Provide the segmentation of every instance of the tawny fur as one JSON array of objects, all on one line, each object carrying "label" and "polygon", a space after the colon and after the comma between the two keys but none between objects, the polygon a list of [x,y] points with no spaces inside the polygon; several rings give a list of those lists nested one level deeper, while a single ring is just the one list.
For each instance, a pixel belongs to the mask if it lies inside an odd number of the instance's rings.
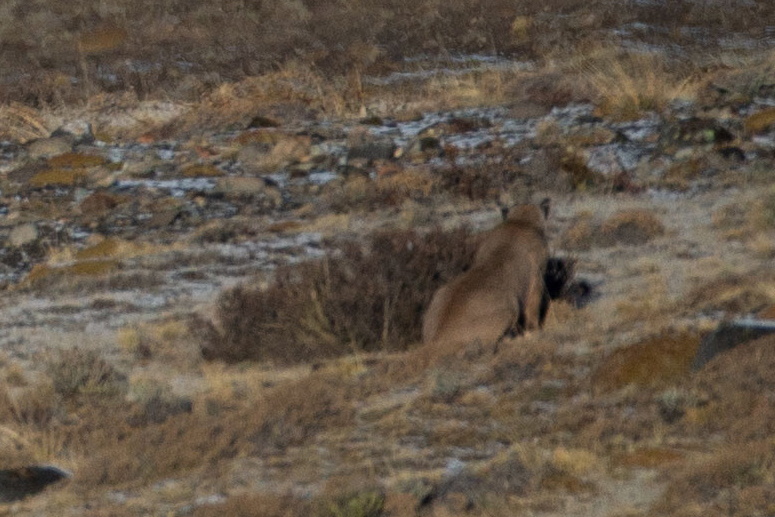
[{"label": "tawny fur", "polygon": [[[539,327],[541,302],[544,291],[544,273],[549,255],[544,222],[548,207],[530,204],[515,207],[501,224],[485,234],[475,254],[472,267],[435,293],[423,320],[423,343],[437,343],[442,346],[471,343],[478,340],[482,344],[495,343],[507,333],[517,330],[534,330]],[[523,328],[517,328],[522,321]]]}]

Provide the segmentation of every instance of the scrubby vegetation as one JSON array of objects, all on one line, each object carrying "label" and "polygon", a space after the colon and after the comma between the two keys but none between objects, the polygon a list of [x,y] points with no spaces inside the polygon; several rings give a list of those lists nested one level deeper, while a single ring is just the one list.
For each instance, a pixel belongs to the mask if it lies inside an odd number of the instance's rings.
[{"label": "scrubby vegetation", "polygon": [[[47,0],[5,2],[2,8],[0,64],[15,80],[0,87],[0,101],[16,100],[44,106],[84,99],[84,93],[125,91],[142,98],[163,94],[191,100],[221,84],[286,68],[301,67],[326,77],[333,73],[340,85],[359,98],[364,89],[363,74],[390,71],[402,58],[467,53],[517,56],[521,59],[553,59],[581,48],[589,56],[589,46],[599,42],[604,31],[637,23],[659,29],[641,30],[635,25],[628,29],[634,37],[650,44],[669,42],[693,49],[695,34],[680,28],[711,27],[729,33],[762,31],[774,8],[765,1],[748,2],[729,9],[719,3],[674,2],[667,8],[646,3],[631,3],[624,8],[616,1],[602,0],[593,4],[574,0],[522,1],[372,1],[316,2],[305,0],[290,0],[274,3],[237,0],[222,1],[216,6],[206,2],[163,2],[112,0],[98,3],[88,0],[69,3],[66,9]],[[593,80],[608,91],[620,89],[640,107],[656,107],[660,102],[660,66],[647,66],[648,77],[633,73],[624,60],[608,69],[592,64]],[[608,110],[625,116],[630,109],[615,100],[605,101]]]},{"label": "scrubby vegetation", "polygon": [[[259,1],[5,0],[0,7],[0,319],[0,469],[51,463],[74,472],[70,481],[4,509],[17,515],[135,515],[371,517],[557,515],[755,516],[773,514],[775,345],[772,337],[741,345],[692,370],[695,349],[720,319],[775,315],[775,192],[771,173],[775,164],[775,62],[772,51],[773,2],[569,0],[303,0]],[[435,289],[468,266],[478,232],[496,221],[495,204],[518,202],[551,196],[552,300],[542,331],[439,359],[419,346],[422,313]]]},{"label": "scrubby vegetation", "polygon": [[286,364],[312,361],[357,352],[404,350],[420,341],[421,316],[435,290],[469,264],[473,253],[473,239],[466,229],[445,232],[438,229],[426,234],[413,231],[378,232],[366,243],[344,243],[333,256],[322,261],[279,269],[267,290],[240,286],[222,294],[218,302],[217,328],[212,328],[202,349],[207,359],[220,359],[230,362],[246,360],[268,360]]}]

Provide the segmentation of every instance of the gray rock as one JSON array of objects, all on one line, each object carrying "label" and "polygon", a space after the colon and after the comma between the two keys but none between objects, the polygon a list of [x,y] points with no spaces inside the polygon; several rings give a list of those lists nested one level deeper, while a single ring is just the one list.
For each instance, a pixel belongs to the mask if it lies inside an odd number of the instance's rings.
[{"label": "gray rock", "polygon": [[62,136],[71,138],[74,143],[79,144],[89,144],[95,141],[91,123],[82,119],[76,119],[64,123],[61,127],[54,131],[50,136],[55,137]]},{"label": "gray rock", "polygon": [[14,469],[6,469],[0,470],[0,502],[5,503],[21,500],[28,496],[36,494],[44,490],[47,486],[67,478],[72,477],[70,473],[53,466],[30,466]]},{"label": "gray rock", "polygon": [[701,368],[715,356],[742,344],[752,341],[761,337],[775,333],[775,320],[765,320],[748,318],[735,320],[730,322],[722,322],[716,330],[704,338],[700,344],[692,364],[692,369],[697,370]]}]

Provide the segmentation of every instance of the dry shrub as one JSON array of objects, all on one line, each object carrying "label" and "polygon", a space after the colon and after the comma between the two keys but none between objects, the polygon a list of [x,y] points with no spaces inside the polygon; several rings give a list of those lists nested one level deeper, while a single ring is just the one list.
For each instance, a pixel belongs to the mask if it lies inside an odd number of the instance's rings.
[{"label": "dry shrub", "polygon": [[446,232],[436,229],[426,234],[410,231],[389,231],[376,234],[364,245],[353,242],[343,244],[338,252],[323,260],[279,268],[272,284],[264,290],[242,286],[226,291],[219,297],[217,309],[217,330],[212,329],[203,348],[205,358],[235,362],[245,360],[270,360],[282,363],[296,363],[338,356],[356,351],[403,350],[420,340],[421,316],[434,291],[447,280],[462,271],[472,256],[473,246],[467,229]]},{"label": "dry shrub", "polygon": [[678,334],[666,334],[617,350],[604,360],[592,375],[591,382],[594,391],[598,393],[620,389],[630,384],[641,386],[665,385],[676,381],[688,374],[700,340],[697,335],[684,333]]},{"label": "dry shrub", "polygon": [[4,422],[12,421],[18,424],[23,425],[44,428],[57,416],[62,413],[61,396],[53,390],[50,385],[45,384],[22,389],[16,389],[12,390],[4,389],[0,392],[0,419]]},{"label": "dry shrub", "polygon": [[693,83],[685,70],[678,71],[669,69],[662,55],[630,52],[624,52],[618,49],[602,48],[595,52],[588,52],[580,64],[578,71],[582,80],[590,90],[600,112],[604,115],[617,119],[635,119],[643,115],[644,111],[659,111],[666,107],[670,101],[680,98],[692,97],[696,95],[697,85]]},{"label": "dry shrub", "polygon": [[117,371],[110,363],[106,361],[98,351],[75,347],[56,351],[46,359],[46,370],[53,383],[54,391],[65,398],[69,398],[81,394],[98,394],[111,396],[123,392],[126,387],[126,376]]}]

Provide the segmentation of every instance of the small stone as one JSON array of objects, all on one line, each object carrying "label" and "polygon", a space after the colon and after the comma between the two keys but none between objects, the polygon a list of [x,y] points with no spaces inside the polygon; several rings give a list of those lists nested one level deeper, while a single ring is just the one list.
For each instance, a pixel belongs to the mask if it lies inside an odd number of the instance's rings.
[{"label": "small stone", "polygon": [[259,194],[265,191],[267,187],[265,182],[262,178],[254,177],[221,177],[216,180],[215,186],[212,191],[214,194],[223,195],[227,197],[236,196],[250,196]]},{"label": "small stone", "polygon": [[39,235],[37,227],[32,222],[14,227],[10,234],[9,239],[10,244],[15,247],[19,247],[34,241],[38,239]]}]

